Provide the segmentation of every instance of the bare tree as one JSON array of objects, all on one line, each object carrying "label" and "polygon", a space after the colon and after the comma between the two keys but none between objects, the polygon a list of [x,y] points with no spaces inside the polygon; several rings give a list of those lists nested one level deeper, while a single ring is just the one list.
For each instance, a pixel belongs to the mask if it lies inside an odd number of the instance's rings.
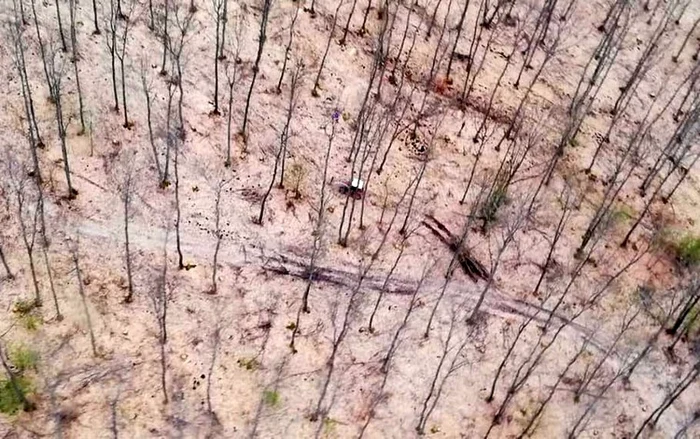
[{"label": "bare tree", "polygon": [[288,61],[290,57],[293,42],[295,25],[301,8],[299,4],[297,4],[294,10],[291,21],[289,27],[289,37],[288,42],[285,48],[283,63],[281,70],[280,77],[275,91],[279,94],[281,93],[281,87],[285,74]]},{"label": "bare tree", "polygon": [[672,56],[672,60],[674,63],[678,63],[679,58],[696,28],[700,22],[700,16],[699,18],[695,20],[691,28],[686,35],[686,36],[683,41],[683,42],[677,52]]},{"label": "bare tree", "polygon": [[581,346],[576,353],[567,363],[562,372],[558,374],[557,378],[554,384],[550,386],[545,398],[541,401],[530,418],[527,424],[518,436],[517,438],[521,439],[528,435],[528,432],[533,432],[536,422],[539,418],[547,405],[551,400],[554,394],[570,369],[580,357],[581,355],[585,353],[592,336],[588,336],[583,342]]},{"label": "bare tree", "polygon": [[164,404],[168,404],[169,400],[167,386],[167,364],[166,347],[168,338],[167,335],[167,315],[169,298],[167,292],[167,274],[168,256],[167,251],[169,228],[166,233],[163,245],[163,258],[161,270],[156,279],[155,288],[149,290],[149,295],[158,327],[158,339],[160,358],[160,381]]},{"label": "bare tree", "polygon": [[343,32],[341,39],[340,38],[339,43],[342,47],[343,46],[345,45],[347,36],[352,18],[353,17],[357,2],[357,0],[352,0],[351,9],[348,15],[348,16]]},{"label": "bare tree", "polygon": [[[312,91],[312,95],[315,97],[319,97],[319,85],[320,79],[331,44],[339,15],[339,11],[345,0],[338,0],[338,4],[333,15],[333,18],[329,35],[324,52],[323,56],[321,58],[318,72],[315,79]],[[313,5],[312,8],[313,11]]]},{"label": "bare tree", "polygon": [[169,16],[170,5],[169,4],[169,0],[164,0],[164,16],[162,26],[163,26],[162,33],[162,44],[163,48],[160,75],[163,76],[167,74],[166,67],[166,63],[167,55],[169,50],[168,48],[170,37],[168,32]]},{"label": "bare tree", "polygon": [[3,250],[2,245],[0,245],[0,262],[2,262],[2,264],[5,270],[6,274],[6,278],[10,280],[14,279],[14,275],[11,270],[7,261],[5,254]]},{"label": "bare tree", "polygon": [[224,6],[225,0],[212,0],[212,8],[215,21],[215,37],[214,66],[214,90],[213,103],[214,107],[211,113],[213,115],[218,115],[220,114],[218,102],[219,88],[219,54],[223,52],[220,47],[221,33],[220,31],[222,22],[224,19]]},{"label": "bare tree", "polygon": [[459,239],[450,246],[452,251],[452,256],[445,274],[445,279],[441,288],[437,299],[431,311],[423,336],[425,338],[429,338],[432,323],[438,308],[446,292],[447,288],[453,277],[453,274],[458,263],[462,263],[460,259],[475,217],[478,206],[483,195],[483,189],[478,195],[468,214],[466,216]]},{"label": "bare tree", "polygon": [[142,58],[140,72],[142,87],[146,101],[146,108],[147,112],[146,114],[149,139],[158,176],[158,181],[161,182],[164,180],[164,174],[160,163],[159,154],[155,143],[155,139],[153,131],[152,116],[152,105],[153,99],[152,82],[148,77],[147,69],[148,70],[146,61]]},{"label": "bare tree", "polygon": [[[336,366],[336,360],[339,349],[346,337],[357,310],[361,296],[361,290],[363,283],[372,267],[378,258],[386,242],[395,222],[400,207],[408,193],[409,185],[403,193],[397,205],[391,220],[379,243],[366,264],[360,267],[360,272],[356,283],[352,290],[339,327],[334,325],[333,343],[330,355],[326,363],[325,372],[321,386],[321,393],[310,419],[314,422],[320,419],[325,420],[327,415],[327,408],[325,404],[328,389],[334,374]],[[320,422],[316,433],[319,434],[325,422]]]},{"label": "bare tree", "polygon": [[65,121],[63,112],[61,91],[63,77],[65,73],[65,67],[64,60],[60,59],[61,55],[53,51],[52,57],[49,60],[48,67],[51,89],[51,95],[54,101],[55,113],[63,160],[63,166],[65,174],[67,186],[67,199],[73,199],[78,195],[78,191],[72,186],[70,175],[70,171],[66,138],[67,136],[67,129],[69,121]]},{"label": "bare tree", "polygon": [[134,172],[132,167],[129,163],[129,158],[125,157],[122,163],[123,175],[119,187],[122,203],[124,219],[125,258],[127,277],[127,284],[128,293],[124,300],[127,303],[132,303],[134,294],[134,286],[132,268],[132,255],[130,249],[130,245],[129,224],[131,213],[132,198],[135,187]]},{"label": "bare tree", "polygon": [[255,84],[258,74],[262,55],[267,36],[267,28],[270,11],[272,6],[273,0],[263,0],[262,12],[258,40],[258,45],[256,57],[253,67],[253,73],[250,86],[247,94],[243,120],[242,126],[240,132],[244,142],[247,142],[247,131],[248,117],[251,99]]},{"label": "bare tree", "polygon": [[457,32],[451,49],[445,76],[445,80],[449,83],[452,83],[450,76],[455,55],[456,51],[462,32],[464,25],[464,23],[470,3],[471,1],[467,0],[464,2],[464,6],[460,15],[459,21],[456,27],[457,28]]},{"label": "bare tree", "polygon": [[215,227],[214,234],[216,239],[216,243],[213,256],[212,269],[212,287],[210,291],[212,294],[216,294],[218,290],[217,280],[218,260],[218,256],[223,236],[223,231],[221,227],[221,197],[222,193],[229,181],[221,179],[216,185],[214,189],[215,193],[215,208],[214,212],[215,222]]},{"label": "bare tree", "polygon": [[94,35],[100,35],[101,33],[98,23],[97,12],[97,0],[92,0],[93,18],[94,31],[91,33]]},{"label": "bare tree", "polygon": [[76,29],[75,16],[76,0],[69,0],[70,24],[70,29],[72,53],[72,58],[71,60],[74,66],[74,71],[76,83],[76,88],[78,96],[79,108],[79,114],[81,125],[80,135],[81,134],[85,133],[86,129],[82,91],[80,83],[80,78],[78,64],[80,57],[78,50],[77,36]]},{"label": "bare tree", "polygon": [[235,45],[233,51],[233,62],[227,59],[226,68],[226,73],[228,89],[227,133],[226,140],[226,159],[224,163],[225,167],[230,167],[232,163],[231,156],[232,126],[233,107],[234,87],[239,81],[241,77],[239,65],[240,39],[240,24],[236,22],[234,29]]},{"label": "bare tree", "polygon": [[326,204],[326,192],[328,172],[329,159],[336,133],[336,128],[340,115],[338,111],[334,111],[330,125],[330,132],[326,131],[328,138],[328,143],[324,160],[321,186],[319,196],[319,203],[317,209],[317,216],[314,229],[312,250],[307,271],[308,275],[306,279],[304,292],[302,296],[302,300],[297,312],[296,320],[293,328],[290,345],[292,352],[296,352],[295,343],[296,337],[300,331],[301,317],[302,312],[306,313],[310,312],[309,303],[309,296],[317,270],[316,265],[321,253],[324,235]]},{"label": "bare tree", "polygon": [[71,250],[72,261],[74,266],[78,291],[82,302],[89,334],[90,338],[90,343],[93,355],[93,356],[97,357],[98,353],[96,341],[91,317],[88,306],[87,300],[84,289],[84,284],[79,264],[79,238],[78,238]]},{"label": "bare tree", "polygon": [[[20,233],[28,258],[30,271],[34,293],[34,297],[33,306],[42,306],[42,300],[37,273],[34,257],[36,238],[39,229],[38,224],[38,215],[39,209],[30,210],[29,204],[32,200],[27,198],[32,194],[27,186],[27,176],[14,158],[10,157],[4,160],[10,186],[7,190],[3,191],[5,196],[9,197],[9,191],[14,192],[17,218],[20,226]],[[10,205],[10,201],[8,197],[6,200],[8,206]]]},{"label": "bare tree", "polygon": [[647,417],[638,430],[633,439],[640,437],[640,436],[647,426],[654,426],[667,409],[671,406],[676,399],[690,387],[700,374],[700,362],[698,362],[692,366],[690,370],[674,387],[665,397],[661,404]]},{"label": "bare tree", "polygon": [[227,58],[225,46],[226,40],[226,26],[228,22],[228,0],[224,0],[221,22],[221,40],[219,46],[219,60],[223,61]]},{"label": "bare tree", "polygon": [[172,132],[172,104],[177,85],[172,81],[167,81],[167,95],[168,93],[166,112],[165,139],[166,148],[165,155],[164,170],[162,175],[162,179],[160,184],[161,188],[165,188],[170,185],[169,176],[170,159],[172,147],[174,143]]},{"label": "bare tree", "polygon": [[63,29],[61,13],[60,9],[59,0],[54,0],[54,2],[56,9],[57,22],[58,26],[59,35],[61,43],[61,49],[64,53],[68,51]]},{"label": "bare tree", "polygon": [[280,142],[275,159],[272,175],[268,188],[261,201],[260,211],[255,224],[261,225],[264,215],[266,202],[271,192],[277,177],[278,168],[281,168],[280,188],[283,184],[285,156],[286,150],[290,135],[290,125],[297,103],[297,97],[298,87],[300,86],[304,70],[303,62],[298,61],[294,68],[290,82],[290,92],[285,121],[280,137]]},{"label": "bare tree", "polygon": [[[28,137],[30,144],[30,150],[34,164],[34,170],[32,171],[35,175],[37,182],[41,183],[41,173],[39,167],[39,162],[36,149],[44,147],[37,121],[32,93],[27,72],[25,58],[25,46],[23,42],[24,29],[20,24],[19,18],[17,16],[17,9],[15,5],[15,23],[8,22],[7,26],[9,37],[13,44],[13,61],[20,78],[20,84],[28,126]],[[43,55],[43,44],[40,51]],[[13,2],[16,4],[17,0]]]},{"label": "bare tree", "polygon": [[180,140],[185,141],[185,132],[183,111],[184,93],[183,81],[185,60],[183,56],[186,43],[189,41],[188,36],[194,25],[194,12],[191,8],[187,10],[183,14],[179,13],[185,8],[175,7],[173,11],[174,13],[174,23],[178,33],[175,38],[171,38],[168,44],[172,66],[172,73],[170,79],[177,87],[178,92],[177,109],[178,120],[177,133]]},{"label": "bare tree", "polygon": [[117,45],[117,10],[115,6],[114,0],[110,0],[110,7],[108,19],[108,31],[105,40],[111,56],[111,67],[112,85],[114,101],[114,111],[119,113],[119,101],[117,87],[116,65]]},{"label": "bare tree", "polygon": [[639,314],[640,309],[635,310],[630,316],[631,307],[626,310],[621,323],[620,328],[617,332],[613,341],[608,347],[595,365],[590,373],[586,372],[582,380],[574,391],[574,399],[577,403],[583,394],[587,391],[593,380],[597,377],[598,373],[613,352],[615,348],[624,335],[629,329],[631,325]]},{"label": "bare tree", "polygon": [[501,241],[491,261],[491,266],[485,285],[480,294],[476,304],[468,318],[469,323],[476,323],[481,307],[486,296],[492,286],[503,255],[515,238],[515,234],[522,229],[528,219],[527,210],[524,202],[514,214],[514,218],[508,221],[502,234]]},{"label": "bare tree", "polygon": [[167,133],[169,137],[173,137],[172,143],[173,141],[174,157],[173,164],[175,181],[174,183],[176,219],[175,220],[176,242],[176,248],[178,255],[178,270],[189,269],[190,266],[184,264],[183,255],[181,245],[181,234],[180,230],[182,214],[181,216],[180,193],[179,162],[181,140],[171,133]]},{"label": "bare tree", "polygon": [[396,269],[406,249],[408,239],[411,234],[409,230],[401,235],[402,237],[398,245],[399,251],[395,259],[386,276],[378,295],[368,322],[368,330],[372,333],[374,333],[374,329],[373,322],[382,299],[387,290],[391,277]]}]

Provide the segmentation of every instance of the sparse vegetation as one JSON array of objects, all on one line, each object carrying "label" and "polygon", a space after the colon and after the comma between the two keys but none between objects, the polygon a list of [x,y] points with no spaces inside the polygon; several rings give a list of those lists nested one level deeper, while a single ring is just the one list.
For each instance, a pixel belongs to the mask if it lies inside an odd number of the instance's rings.
[{"label": "sparse vegetation", "polygon": [[20,344],[9,351],[9,358],[11,362],[20,374],[23,374],[28,371],[35,371],[39,362],[39,354],[35,351]]},{"label": "sparse vegetation", "polygon": [[700,265],[700,236],[690,235],[692,234],[686,234],[677,240],[673,245],[679,260],[684,264],[688,266],[695,266]]},{"label": "sparse vegetation", "polygon": [[0,70],[3,74],[0,103],[0,425],[18,426],[19,435],[74,437],[413,437],[417,434],[438,437],[699,437],[700,377],[700,227],[700,68],[696,38],[700,29],[700,4],[692,0],[636,1],[527,0],[306,0],[87,0],[10,0],[0,3]]},{"label": "sparse vegetation", "polygon": [[273,390],[266,390],[264,391],[263,392],[263,399],[264,403],[271,407],[275,407],[279,405],[280,403],[280,396],[278,392]]},{"label": "sparse vegetation", "polygon": [[[0,379],[0,413],[7,415],[13,415],[24,409],[24,404],[21,398],[17,396],[17,391],[14,386],[15,386],[10,379]],[[21,376],[15,380],[16,385],[23,394],[29,397],[34,393],[34,388],[31,379]]]},{"label": "sparse vegetation", "polygon": [[241,358],[237,360],[237,364],[242,368],[249,371],[254,371],[256,370],[261,366],[256,358]]}]

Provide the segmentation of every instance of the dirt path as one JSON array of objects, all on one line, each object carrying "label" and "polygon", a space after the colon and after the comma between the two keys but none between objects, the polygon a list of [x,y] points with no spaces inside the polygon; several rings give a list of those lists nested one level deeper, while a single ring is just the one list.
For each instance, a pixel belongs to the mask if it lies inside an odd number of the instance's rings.
[{"label": "dirt path", "polygon": [[[219,264],[234,267],[254,266],[271,273],[304,279],[308,276],[306,259],[291,248],[273,248],[260,243],[238,241],[231,239],[224,239],[219,252]],[[493,285],[485,301],[484,311],[488,314],[500,318],[512,317],[526,318],[536,314],[535,321],[545,322],[551,312],[549,308],[511,297]],[[175,253],[175,242],[174,233],[163,228],[151,227],[133,220],[130,224],[131,245],[137,249],[159,252],[162,248],[168,232],[169,252]],[[123,245],[123,235],[114,231],[121,231],[123,225],[120,220],[104,221],[85,219],[76,228],[82,239],[107,240]],[[195,261],[210,261],[216,240],[211,236],[201,233],[195,236],[189,233],[181,237],[182,252]],[[336,267],[319,265],[315,281],[351,288],[355,285],[359,268],[355,266]],[[469,295],[475,301],[482,290],[483,283],[476,284],[464,276],[458,274],[450,283],[449,292]],[[410,295],[415,287],[415,282],[405,278],[394,276],[387,289],[387,294]],[[367,290],[380,291],[386,278],[383,272],[365,277],[363,285]],[[585,325],[573,322],[566,329],[565,333],[570,337],[590,336],[594,331]],[[605,334],[598,332],[590,344],[603,351],[615,334]],[[444,279],[440,276],[434,276],[424,283],[424,291],[436,291],[443,287]],[[562,323],[569,319],[558,312],[555,316]]]}]

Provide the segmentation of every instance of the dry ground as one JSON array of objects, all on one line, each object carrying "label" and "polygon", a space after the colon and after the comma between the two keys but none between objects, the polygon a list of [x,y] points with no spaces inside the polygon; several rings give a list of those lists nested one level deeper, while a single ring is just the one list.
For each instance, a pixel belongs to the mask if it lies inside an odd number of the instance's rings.
[{"label": "dry ground", "polygon": [[[366,264],[401,193],[422,163],[408,145],[395,145],[384,174],[371,177],[364,217],[365,230],[353,229],[347,249],[335,244],[343,198],[334,192],[329,202],[324,247],[319,263],[331,281],[315,281],[310,295],[311,313],[303,315],[296,355],[289,350],[290,332],[305,284],[303,274],[310,250],[327,136],[324,130],[334,109],[345,111],[330,159],[329,176],[336,181],[347,178],[351,166],[345,161],[372,60],[372,45],[380,23],[372,12],[368,36],[352,33],[345,48],[332,42],[318,99],[310,94],[319,58],[325,47],[335,3],[319,1],[317,18],[300,12],[292,56],[306,60],[308,70],[292,125],[288,163],[297,163],[307,171],[298,200],[283,190],[273,189],[263,226],[252,223],[269,180],[284,118],[288,89],[274,93],[295,2],[276,0],[252,106],[247,154],[237,137],[233,167],[223,168],[227,117],[211,117],[214,25],[209,2],[199,2],[192,37],[185,49],[184,102],[186,137],[180,164],[183,254],[194,269],[178,271],[176,267],[173,188],[159,189],[148,142],[144,101],[138,70],[144,59],[155,86],[154,121],[159,145],[162,149],[166,88],[158,74],[161,43],[147,28],[147,3],[139,4],[140,18],[129,41],[127,83],[130,112],[135,126],[127,131],[111,108],[110,62],[104,36],[91,35],[91,4],[84,0],[78,5],[81,78],[93,134],[79,136],[77,118],[71,121],[68,141],[77,200],[66,201],[59,143],[32,29],[28,29],[28,65],[47,149],[40,154],[47,183],[50,253],[63,321],[56,321],[43,264],[39,270],[45,304],[40,310],[42,325],[30,332],[11,311],[17,300],[31,297],[31,280],[12,205],[4,222],[1,242],[18,277],[0,283],[0,332],[6,345],[27,344],[41,353],[36,379],[38,411],[0,418],[0,437],[38,437],[60,433],[67,438],[133,437],[307,437],[355,437],[367,418],[374,393],[384,378],[378,366],[403,315],[424,267],[432,266],[389,373],[382,400],[366,433],[368,437],[413,437],[422,405],[448,342],[447,363],[460,356],[429,421],[427,434],[436,437],[482,437],[515,369],[510,363],[491,405],[484,401],[496,367],[522,318],[538,311],[541,304],[531,294],[560,210],[558,196],[566,178],[580,200],[554,258],[558,262],[543,288],[560,294],[575,264],[573,253],[604,187],[582,174],[595,145],[593,133],[605,131],[617,89],[633,65],[640,43],[628,41],[578,139],[578,146],[570,148],[534,219],[519,233],[505,255],[485,305],[486,321],[472,334],[462,319],[484,286],[458,273],[446,292],[427,340],[422,336],[451,256],[426,228],[417,228],[391,280],[372,335],[365,329],[373,303],[398,250],[397,225],[362,289],[362,304],[352,318],[348,335],[340,349],[327,401],[331,403],[325,422],[309,420],[320,394],[333,337],[362,264]],[[650,284],[663,304],[678,281],[675,262],[661,250],[646,256],[618,281],[603,301],[567,329],[507,412],[507,417],[491,437],[514,437],[587,335],[593,338],[588,352],[567,374],[572,383],[608,348],[629,305],[641,306],[637,286]],[[426,213],[434,213],[457,234],[469,209],[458,203],[474,159],[472,138],[483,115],[469,108],[463,114],[452,97],[457,87],[443,96],[430,92],[428,104],[436,109],[419,130],[425,143],[435,136],[426,172],[415,203],[414,224]],[[599,38],[594,26],[603,19],[604,2],[579,2],[562,42],[562,49],[536,86],[528,117],[541,123],[546,137],[526,164],[501,221],[531,191],[556,138],[581,68]],[[616,384],[599,404],[581,437],[629,437],[694,361],[684,346],[673,363],[662,353],[665,337],[638,369],[628,388]],[[561,311],[562,319],[576,311],[579,302],[636,254],[617,246],[631,221],[622,219],[613,226]],[[634,239],[641,247],[658,225],[698,233],[699,177],[697,168],[669,205],[657,205]],[[25,151],[20,90],[8,46],[0,58],[0,123],[3,149],[19,156]],[[131,228],[136,290],[135,302],[123,304],[125,277],[119,175],[128,166],[138,177]],[[157,324],[151,302],[167,244],[169,306],[167,356],[168,405],[162,402]],[[562,438],[592,397],[575,404],[565,384],[542,415],[533,437]],[[691,66],[688,52],[678,66],[669,62],[670,48],[648,75],[630,113],[639,115],[661,83],[674,84]],[[650,313],[644,311],[605,366],[599,386],[659,327]],[[669,438],[690,420],[700,401],[697,382],[665,415],[650,437]],[[479,77],[474,99],[488,100],[512,40],[507,29],[500,33]],[[222,200],[223,243],[219,257],[218,294],[209,294],[214,246],[214,189],[221,178],[230,180]],[[253,3],[241,8],[232,1],[230,15],[244,14],[241,57],[247,66],[255,57],[259,11]],[[92,355],[88,330],[69,250],[77,244],[99,356]],[[470,234],[468,246],[485,265],[501,238],[501,223],[488,235]],[[410,65],[413,79],[426,75],[437,36],[426,42],[421,32]],[[511,86],[519,67],[519,57],[496,97],[496,109],[508,114],[523,94]],[[488,143],[476,181],[480,184],[497,167],[500,154]],[[234,128],[240,125],[250,74],[249,69],[234,94]],[[674,51],[700,11],[692,4],[669,47]],[[56,35],[54,4],[36,4],[43,25]],[[643,201],[630,189],[623,195],[628,211],[638,212]],[[67,109],[78,111],[70,73],[66,74]],[[532,326],[515,358],[521,358],[539,334]],[[640,17],[631,34],[643,41],[650,29]],[[612,167],[613,153],[606,154],[595,171],[602,176]],[[634,122],[626,119],[613,144],[629,137]],[[390,204],[382,226],[378,226],[385,190]],[[425,89],[418,80],[413,112],[419,108]],[[356,32],[366,3],[360,2],[351,26]],[[464,62],[455,65],[455,84],[461,84]],[[455,26],[459,13],[453,5],[448,26]],[[396,28],[401,30],[407,9],[400,9]],[[394,89],[387,81],[384,102],[390,101]],[[215,420],[207,412],[207,384]],[[664,140],[670,121],[655,135]],[[2,4],[2,14],[11,13],[9,0]],[[462,120],[467,120],[463,135],[456,137]],[[441,23],[447,8],[442,4],[437,20]],[[464,34],[459,47],[467,46],[471,36]],[[470,9],[467,28],[471,29],[475,13]],[[342,26],[350,7],[340,9]],[[273,390],[280,398],[273,404],[268,397]],[[687,436],[700,435],[697,424]]]}]

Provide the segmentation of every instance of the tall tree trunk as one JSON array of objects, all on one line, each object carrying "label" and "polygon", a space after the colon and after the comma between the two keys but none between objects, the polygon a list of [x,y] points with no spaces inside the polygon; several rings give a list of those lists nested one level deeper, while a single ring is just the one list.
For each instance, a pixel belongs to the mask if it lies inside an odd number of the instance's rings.
[{"label": "tall tree trunk", "polygon": [[255,84],[258,75],[260,62],[262,56],[267,33],[267,27],[269,15],[272,3],[273,0],[264,0],[259,32],[259,36],[258,47],[255,61],[253,67],[253,74],[247,96],[246,101],[243,121],[241,129],[241,134],[245,143],[247,143],[247,131],[248,117],[251,99]]}]

